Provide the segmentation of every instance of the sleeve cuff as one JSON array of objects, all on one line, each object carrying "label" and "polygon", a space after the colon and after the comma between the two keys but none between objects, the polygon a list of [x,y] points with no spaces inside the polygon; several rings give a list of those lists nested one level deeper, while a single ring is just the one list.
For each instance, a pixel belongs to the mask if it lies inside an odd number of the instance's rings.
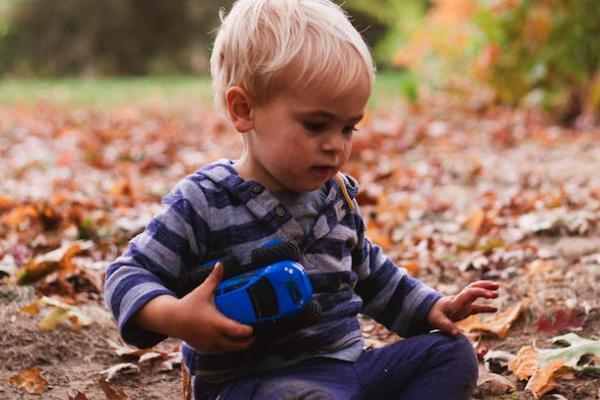
[{"label": "sleeve cuff", "polygon": [[419,305],[417,308],[411,321],[407,328],[405,335],[407,337],[429,332],[432,328],[428,322],[428,314],[430,310],[437,301],[443,297],[443,295],[432,289],[431,290]]},{"label": "sleeve cuff", "polygon": [[167,338],[167,336],[156,332],[137,327],[133,325],[131,319],[136,312],[152,299],[161,295],[170,295],[176,297],[175,293],[165,289],[150,292],[139,298],[119,319],[118,323],[121,336],[126,343],[141,348],[149,348],[154,346]]}]

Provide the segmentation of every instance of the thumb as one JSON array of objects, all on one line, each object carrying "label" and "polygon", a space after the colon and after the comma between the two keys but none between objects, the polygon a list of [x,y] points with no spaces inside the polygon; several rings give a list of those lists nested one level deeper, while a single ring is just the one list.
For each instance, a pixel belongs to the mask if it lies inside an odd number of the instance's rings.
[{"label": "thumb", "polygon": [[206,279],[200,286],[201,287],[211,295],[214,295],[217,287],[223,277],[224,271],[223,266],[221,262],[217,262],[213,269],[209,275]]}]

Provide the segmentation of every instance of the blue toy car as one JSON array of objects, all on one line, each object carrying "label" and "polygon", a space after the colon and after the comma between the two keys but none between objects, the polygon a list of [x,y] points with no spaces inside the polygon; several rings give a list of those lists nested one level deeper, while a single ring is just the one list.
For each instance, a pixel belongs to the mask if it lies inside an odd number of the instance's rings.
[{"label": "blue toy car", "polygon": [[222,282],[218,285],[215,300],[217,308],[225,315],[242,323],[252,325],[268,321],[275,322],[281,318],[293,315],[301,312],[310,304],[312,296],[312,287],[303,267],[299,263],[289,260],[283,260],[255,270],[233,277]]}]

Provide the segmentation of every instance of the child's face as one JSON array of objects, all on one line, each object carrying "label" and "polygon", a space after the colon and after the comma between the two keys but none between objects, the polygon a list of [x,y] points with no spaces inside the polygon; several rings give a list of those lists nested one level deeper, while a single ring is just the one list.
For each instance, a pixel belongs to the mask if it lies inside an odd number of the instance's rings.
[{"label": "child's face", "polygon": [[314,191],[337,173],[349,158],[351,152],[353,131],[363,115],[365,106],[370,94],[370,82],[367,77],[355,83],[354,87],[346,94],[332,100],[328,98],[326,90],[300,91],[284,91],[275,96],[268,103],[252,108],[251,115],[254,129],[246,133],[246,150],[236,165],[241,177],[254,179],[266,186],[271,191],[286,189],[298,192]]}]

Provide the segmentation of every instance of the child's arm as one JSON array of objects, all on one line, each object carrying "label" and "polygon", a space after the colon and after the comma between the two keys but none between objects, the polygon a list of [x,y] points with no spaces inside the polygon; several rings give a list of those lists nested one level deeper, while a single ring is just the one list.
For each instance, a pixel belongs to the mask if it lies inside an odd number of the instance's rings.
[{"label": "child's arm", "polygon": [[181,299],[180,285],[190,267],[200,263],[207,251],[209,228],[205,218],[210,213],[203,190],[199,190],[200,185],[191,178],[186,178],[164,199],[162,211],[148,224],[143,232],[131,241],[128,250],[107,268],[105,288],[105,301],[118,323],[120,334],[127,343],[143,348],[154,346],[168,336],[178,337],[209,351],[219,351],[231,344],[227,336],[236,336],[238,332],[245,333],[252,329],[227,319],[214,308],[214,280],[200,286]]},{"label": "child's arm", "polygon": [[497,308],[489,305],[473,304],[473,302],[479,298],[494,298],[498,296],[499,284],[491,281],[478,281],[472,283],[466,287],[458,294],[454,296],[446,296],[437,301],[430,310],[427,318],[431,327],[435,328],[454,336],[458,334],[459,328],[453,323],[464,319],[470,315],[479,313],[496,312]]},{"label": "child's arm", "polygon": [[244,325],[226,317],[217,310],[214,301],[215,290],[223,275],[223,266],[218,262],[213,271],[201,285],[184,297],[180,299],[167,295],[162,295],[154,298],[144,305],[133,317],[133,323],[137,326],[183,340],[196,349],[203,352],[230,352],[243,350],[251,345],[254,339],[252,335],[252,327]]},{"label": "child's arm", "polygon": [[355,215],[356,227],[358,235],[358,242],[352,253],[353,269],[359,278],[355,288],[356,293],[362,298],[363,304],[361,312],[373,318],[401,336],[406,337],[422,333],[431,329],[427,320],[427,316],[432,306],[444,296],[408,274],[406,270],[397,266],[385,255],[380,247],[372,243],[365,235],[365,224],[358,211]]}]

